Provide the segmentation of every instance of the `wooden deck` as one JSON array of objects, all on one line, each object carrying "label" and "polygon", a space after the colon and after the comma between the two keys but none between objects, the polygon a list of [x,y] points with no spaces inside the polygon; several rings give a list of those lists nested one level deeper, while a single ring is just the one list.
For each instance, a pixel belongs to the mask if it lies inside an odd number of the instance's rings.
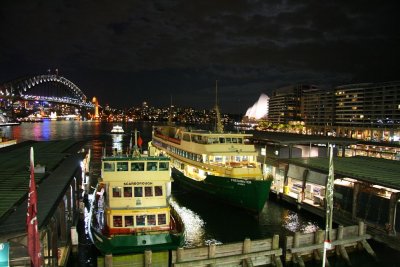
[{"label": "wooden deck", "polygon": [[[298,266],[305,266],[305,261],[311,259],[321,261],[323,256],[324,242],[324,233],[321,229],[313,233],[303,233],[297,232],[284,238],[284,244],[283,248],[279,246],[279,235],[275,235],[271,238],[256,240],[245,239],[244,242],[232,243],[219,245],[213,244],[206,246],[191,248],[179,248],[168,253],[154,253],[147,251],[141,254],[115,256],[106,254],[104,258],[98,259],[98,266],[103,266],[107,267],[116,266],[168,266],[181,267],[188,266],[192,267],[225,266],[235,267],[244,266],[248,267],[253,266],[283,266],[282,261],[287,266],[292,262],[298,264]],[[333,229],[327,256],[341,256],[350,267],[351,264],[348,252],[361,249],[365,249],[371,256],[371,260],[376,259],[376,255],[366,240],[372,237],[366,233],[366,226],[362,221],[357,225],[344,227],[340,225],[338,229]],[[329,261],[327,260],[327,266],[329,266]]]}]

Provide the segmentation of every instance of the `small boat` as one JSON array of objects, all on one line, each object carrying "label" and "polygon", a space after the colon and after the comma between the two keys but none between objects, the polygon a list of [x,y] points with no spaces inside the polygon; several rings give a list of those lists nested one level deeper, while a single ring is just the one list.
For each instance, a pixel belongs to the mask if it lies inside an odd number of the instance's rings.
[{"label": "small boat", "polygon": [[254,213],[258,213],[262,210],[269,195],[272,179],[262,171],[261,165],[257,160],[258,152],[250,141],[252,134],[225,132],[221,123],[219,110],[216,104],[217,123],[215,131],[188,129],[184,127],[177,127],[172,125],[154,126],[152,134],[152,145],[170,157],[172,166],[171,175],[175,183],[182,186],[213,197],[221,201]]},{"label": "small boat", "polygon": [[183,245],[184,237],[184,226],[180,217],[169,203],[171,182],[169,164],[169,158],[164,156],[153,156],[154,147],[149,147],[150,154],[140,154],[136,148],[132,155],[120,154],[102,157],[102,176],[92,196],[91,209],[90,236],[93,242],[102,254],[121,254],[140,253],[145,250],[160,251],[175,249]]},{"label": "small boat", "polygon": [[122,127],[123,126],[118,125],[114,125],[111,131],[111,133],[116,134],[123,134],[124,132],[124,131]]}]

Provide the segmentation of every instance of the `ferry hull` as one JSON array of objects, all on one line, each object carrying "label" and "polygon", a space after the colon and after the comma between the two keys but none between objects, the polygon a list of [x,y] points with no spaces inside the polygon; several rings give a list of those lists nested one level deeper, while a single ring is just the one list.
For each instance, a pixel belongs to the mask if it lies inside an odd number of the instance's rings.
[{"label": "ferry hull", "polygon": [[202,181],[198,181],[187,177],[181,172],[175,168],[172,168],[172,178],[182,186],[190,189],[194,189],[200,193],[203,193],[208,195],[234,206],[244,209],[253,213],[259,213],[263,208],[269,196],[270,187],[272,182],[271,180],[250,180],[238,179],[208,175],[206,179]]},{"label": "ferry hull", "polygon": [[129,235],[115,235],[109,238],[105,236],[100,233],[95,229],[91,226],[91,231],[93,239],[94,245],[99,249],[102,254],[111,254],[115,255],[120,254],[139,253],[146,250],[159,251],[163,251],[176,249],[183,244],[184,239],[182,234],[161,233],[157,234]]}]

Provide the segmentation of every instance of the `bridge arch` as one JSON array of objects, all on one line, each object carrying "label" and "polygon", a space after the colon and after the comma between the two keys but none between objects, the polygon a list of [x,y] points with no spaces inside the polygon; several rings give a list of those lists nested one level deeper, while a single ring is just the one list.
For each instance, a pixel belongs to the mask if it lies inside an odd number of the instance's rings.
[{"label": "bridge arch", "polygon": [[29,94],[33,89],[36,86],[47,83],[56,83],[61,85],[67,89],[69,93],[69,97],[62,98],[58,97],[44,96],[40,96],[40,100],[52,101],[54,102],[67,103],[92,108],[95,106],[89,101],[87,101],[87,98],[80,88],[71,81],[66,78],[62,76],[51,74],[43,75],[29,76],[14,80],[10,82],[0,85],[0,97],[6,97],[4,98],[14,99],[19,98],[27,100],[36,100],[38,96],[34,96]]}]

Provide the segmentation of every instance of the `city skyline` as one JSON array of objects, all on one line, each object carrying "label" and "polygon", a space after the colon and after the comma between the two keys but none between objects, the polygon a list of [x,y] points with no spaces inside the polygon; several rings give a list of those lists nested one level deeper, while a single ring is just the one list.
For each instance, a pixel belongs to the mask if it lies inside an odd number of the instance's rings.
[{"label": "city skyline", "polygon": [[333,3],[277,1],[265,3],[261,1],[204,1],[200,3],[193,2],[182,4],[178,1],[165,1],[161,3],[146,2],[98,3],[88,1],[75,3],[56,1],[46,3],[35,1],[5,1],[2,5],[0,48],[0,83],[26,75],[54,73],[64,76],[79,86],[89,99],[94,96],[98,97],[100,104],[121,108],[135,106],[146,100],[156,106],[169,106],[171,102],[175,105],[206,109],[212,108],[215,103],[215,80],[218,80],[218,100],[223,113],[244,114],[257,100],[262,93],[269,95],[274,89],[293,84],[314,84],[328,87],[363,82],[380,82],[398,80],[399,67],[396,63],[400,57],[395,2],[391,1],[382,4],[374,1],[370,2]]}]

